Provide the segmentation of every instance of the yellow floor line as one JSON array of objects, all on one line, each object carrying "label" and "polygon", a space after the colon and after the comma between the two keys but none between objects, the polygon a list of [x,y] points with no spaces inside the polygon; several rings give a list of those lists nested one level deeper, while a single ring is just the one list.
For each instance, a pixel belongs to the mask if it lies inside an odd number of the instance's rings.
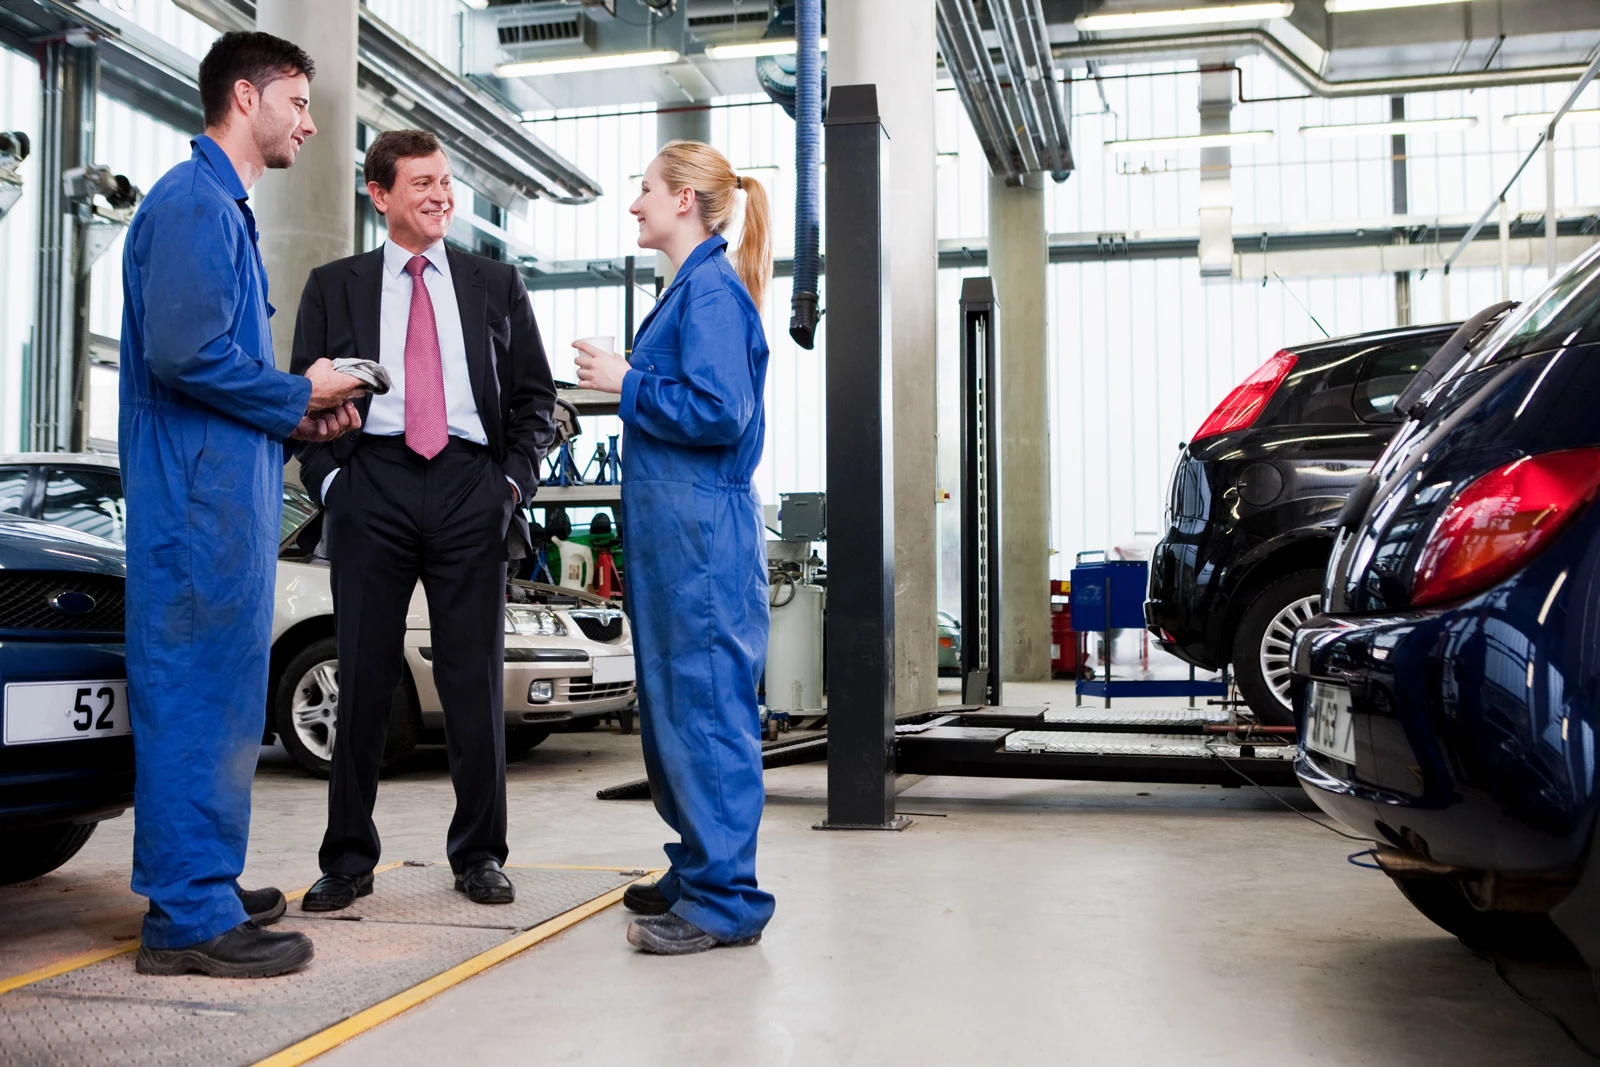
[{"label": "yellow floor line", "polygon": [[[136,937],[126,943],[95,949],[67,958],[37,969],[7,978],[0,978],[0,994],[2,994],[107,960],[135,952],[140,946],[140,941]],[[299,899],[309,891],[308,887],[286,894],[285,900],[291,902]],[[374,870],[375,875],[404,865],[401,861],[380,866]]]},{"label": "yellow floor line", "polygon": [[[610,907],[621,900],[628,885],[624,885],[526,931],[439,974],[354,1015],[340,1023],[302,1040],[257,1063],[251,1067],[297,1067],[431,998]],[[588,868],[608,870],[613,868]]]}]

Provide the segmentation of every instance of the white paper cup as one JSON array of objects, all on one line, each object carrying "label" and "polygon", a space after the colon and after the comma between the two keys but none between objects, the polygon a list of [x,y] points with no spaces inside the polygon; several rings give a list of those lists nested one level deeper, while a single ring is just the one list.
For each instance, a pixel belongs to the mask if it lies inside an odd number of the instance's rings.
[{"label": "white paper cup", "polygon": [[608,353],[615,354],[615,335],[598,335],[579,339],[575,344],[580,343],[590,344]]}]

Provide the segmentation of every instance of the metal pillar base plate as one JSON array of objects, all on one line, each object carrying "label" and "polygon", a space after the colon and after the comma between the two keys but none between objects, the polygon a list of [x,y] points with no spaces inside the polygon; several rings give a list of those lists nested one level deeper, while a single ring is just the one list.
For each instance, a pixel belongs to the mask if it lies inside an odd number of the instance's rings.
[{"label": "metal pillar base plate", "polygon": [[900,831],[909,827],[913,821],[909,816],[897,815],[888,824],[837,824],[824,821],[813,824],[813,830],[838,831]]}]

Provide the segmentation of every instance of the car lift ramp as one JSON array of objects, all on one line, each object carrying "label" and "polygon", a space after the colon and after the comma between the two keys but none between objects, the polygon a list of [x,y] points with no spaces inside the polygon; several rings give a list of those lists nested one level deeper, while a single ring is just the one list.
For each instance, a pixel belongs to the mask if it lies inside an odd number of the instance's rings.
[{"label": "car lift ramp", "polygon": [[626,885],[647,873],[641,870],[507,866],[518,892],[515,904],[494,906],[475,905],[455,889],[449,865],[408,862],[377,869],[374,893],[341,912],[306,914],[294,903],[276,928],[301,931],[312,937],[317,955],[305,969],[284,977],[249,980],[139,976],[134,970],[134,942],[13,978],[0,977],[0,1066],[61,1065],[123,1067],[142,1064],[205,1067],[293,1067],[619,900]]},{"label": "car lift ramp", "polygon": [[1284,736],[1216,709],[1187,709],[996,707],[970,705],[935,708],[896,726],[896,771],[906,774],[1193,784],[1294,786],[1297,746]]}]

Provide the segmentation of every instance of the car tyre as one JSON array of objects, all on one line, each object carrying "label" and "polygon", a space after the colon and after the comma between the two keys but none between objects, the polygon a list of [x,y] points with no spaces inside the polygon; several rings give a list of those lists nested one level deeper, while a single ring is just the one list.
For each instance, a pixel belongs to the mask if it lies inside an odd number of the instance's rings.
[{"label": "car tyre", "polygon": [[515,761],[524,758],[536,747],[549,737],[550,730],[542,727],[526,726],[511,726],[506,729],[506,761]]},{"label": "car tyre", "polygon": [[[307,772],[324,779],[328,778],[332,746],[336,742],[335,719],[338,697],[336,640],[331,637],[314,641],[289,661],[279,678],[274,719],[278,735],[292,759]],[[387,771],[417,747],[421,726],[417,700],[408,676],[403,676],[395,692],[387,731],[382,766]]]},{"label": "car tyre", "polygon": [[1481,911],[1473,907],[1457,885],[1447,877],[1393,878],[1398,889],[1414,907],[1433,923],[1458,938],[1470,949],[1488,955],[1507,955],[1527,959],[1564,959],[1572,956],[1575,950],[1546,913]]},{"label": "car tyre", "polygon": [[1295,717],[1288,695],[1290,641],[1293,630],[1317,612],[1324,571],[1308,569],[1296,572],[1272,582],[1252,599],[1240,619],[1232,651],[1232,666],[1239,690],[1258,720],[1268,725],[1294,725]]},{"label": "car tyre", "polygon": [[54,824],[7,833],[0,848],[0,885],[9,885],[34,879],[57,869],[78,853],[94,832],[98,823]]}]

